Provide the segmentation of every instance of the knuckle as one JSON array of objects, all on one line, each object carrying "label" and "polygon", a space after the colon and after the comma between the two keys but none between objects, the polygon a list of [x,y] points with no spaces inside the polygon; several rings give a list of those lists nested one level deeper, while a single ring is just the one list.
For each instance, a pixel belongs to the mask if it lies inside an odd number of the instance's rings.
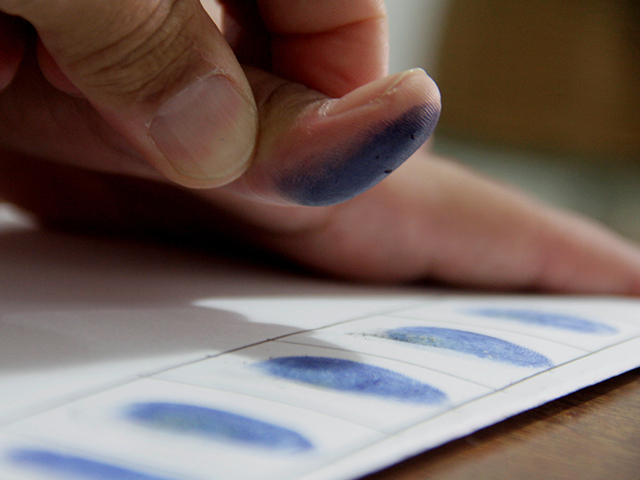
[{"label": "knuckle", "polygon": [[153,101],[175,86],[179,86],[191,66],[199,60],[198,49],[193,35],[194,23],[198,21],[197,3],[189,0],[169,0],[158,2],[157,6],[140,20],[122,31],[104,46],[79,56],[72,61],[69,66],[81,79],[86,88],[94,90],[101,96],[119,96],[129,101],[142,102]]}]

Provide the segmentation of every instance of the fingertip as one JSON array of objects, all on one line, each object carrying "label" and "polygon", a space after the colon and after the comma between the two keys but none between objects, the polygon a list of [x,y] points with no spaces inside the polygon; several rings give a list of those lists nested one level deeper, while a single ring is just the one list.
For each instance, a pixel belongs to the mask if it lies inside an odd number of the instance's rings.
[{"label": "fingertip", "polygon": [[301,161],[287,169],[281,170],[275,183],[277,189],[283,197],[296,204],[308,206],[327,206],[348,200],[376,185],[406,161],[431,135],[437,123],[440,112],[440,97],[434,82],[421,70],[411,70],[366,85],[340,99],[331,101],[324,111],[325,119],[335,122],[334,128],[350,128],[355,131],[347,141],[336,147],[328,141],[322,150],[309,155]]},{"label": "fingertip", "polygon": [[634,296],[640,295],[640,249],[634,243],[592,220],[567,212],[542,210],[545,214],[537,247],[542,254],[540,258],[539,271],[534,284],[543,290],[570,293]]},{"label": "fingertip", "polygon": [[[430,103],[413,107],[393,120],[379,123],[370,127],[367,133],[357,140],[358,145],[345,151],[327,152],[321,160],[314,159],[282,173],[277,181],[276,185],[282,196],[297,204],[307,206],[326,206],[346,201],[371,188],[389,175],[415,153],[431,134],[437,120],[438,112]],[[317,164],[312,168],[308,168],[308,163]]]}]

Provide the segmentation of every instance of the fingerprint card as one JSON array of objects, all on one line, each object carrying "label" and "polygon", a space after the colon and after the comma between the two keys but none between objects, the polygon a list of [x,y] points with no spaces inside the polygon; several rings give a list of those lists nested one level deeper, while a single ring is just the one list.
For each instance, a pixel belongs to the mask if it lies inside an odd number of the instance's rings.
[{"label": "fingerprint card", "polygon": [[367,319],[349,322],[324,329],[289,336],[282,341],[314,345],[332,344],[349,351],[364,353],[401,361],[444,373],[494,390],[502,388],[541,372],[583,356],[589,352],[531,336],[461,324],[446,324],[394,317],[375,317]]},{"label": "fingerprint card", "polygon": [[417,285],[404,287],[366,286],[320,279],[197,253],[46,232],[14,219],[0,204],[0,281],[5,289],[0,304],[0,480],[354,480],[422,452],[640,366],[640,301],[631,298],[512,295],[454,294]]},{"label": "fingerprint card", "polygon": [[277,342],[265,344],[191,364],[157,375],[155,378],[233,391],[287,403],[346,420],[386,433],[393,433],[406,426],[426,419],[477,397],[492,392],[488,388],[444,374],[406,363],[329,347],[330,342],[318,347]]},{"label": "fingerprint card", "polygon": [[311,469],[364,447],[380,439],[382,434],[358,425],[297,407],[244,395],[156,380],[146,379],[87,398],[9,426],[6,430],[12,434],[66,448],[115,459],[118,463],[139,465],[187,478],[199,479],[294,478]]},{"label": "fingerprint card", "polygon": [[453,297],[419,307],[398,311],[393,316],[453,324],[471,325],[505,331],[511,331],[550,340],[590,351],[595,351],[640,334],[640,319],[637,302],[620,300],[531,297],[478,297],[459,298]]},{"label": "fingerprint card", "polygon": [[[416,306],[417,298],[403,298],[396,303],[347,301],[342,317],[333,297],[324,299],[326,305],[317,311],[321,298],[301,299],[279,309],[277,301],[256,300],[242,307],[242,323],[256,323],[265,338],[232,351],[171,366],[155,373],[142,368],[136,376],[130,373],[120,386],[105,386],[68,401],[40,407],[40,413],[19,414],[5,421],[0,438],[0,480],[36,479],[131,480],[348,480],[353,479],[640,365],[640,303],[625,300],[474,296],[425,297],[422,306]],[[220,315],[233,311],[231,303],[216,303]],[[282,311],[292,315],[295,328],[282,328],[287,320]],[[94,368],[97,378],[105,374]]]}]

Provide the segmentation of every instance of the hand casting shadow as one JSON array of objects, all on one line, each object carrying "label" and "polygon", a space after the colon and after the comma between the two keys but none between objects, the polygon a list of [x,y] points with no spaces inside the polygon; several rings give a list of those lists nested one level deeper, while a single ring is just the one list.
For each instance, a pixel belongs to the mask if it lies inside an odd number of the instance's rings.
[{"label": "hand casting shadow", "polygon": [[374,288],[309,279],[288,273],[272,271],[223,259],[153,245],[60,234],[37,230],[19,230],[0,233],[0,360],[4,373],[37,370],[137,358],[150,358],[174,354],[202,352],[202,357],[299,331],[300,327],[251,322],[240,314],[219,309],[203,308],[191,305],[198,299],[215,297],[222,298],[334,295],[343,298],[350,295],[371,296],[378,291]]}]

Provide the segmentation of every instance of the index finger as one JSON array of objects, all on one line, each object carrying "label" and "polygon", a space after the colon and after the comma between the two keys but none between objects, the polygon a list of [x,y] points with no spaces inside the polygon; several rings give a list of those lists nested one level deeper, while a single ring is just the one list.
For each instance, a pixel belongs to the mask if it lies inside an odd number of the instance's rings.
[{"label": "index finger", "polygon": [[271,36],[272,69],[274,74],[303,84],[330,96],[339,97],[360,86],[387,75],[388,69],[388,36],[386,8],[382,0],[258,0],[263,20]]}]

